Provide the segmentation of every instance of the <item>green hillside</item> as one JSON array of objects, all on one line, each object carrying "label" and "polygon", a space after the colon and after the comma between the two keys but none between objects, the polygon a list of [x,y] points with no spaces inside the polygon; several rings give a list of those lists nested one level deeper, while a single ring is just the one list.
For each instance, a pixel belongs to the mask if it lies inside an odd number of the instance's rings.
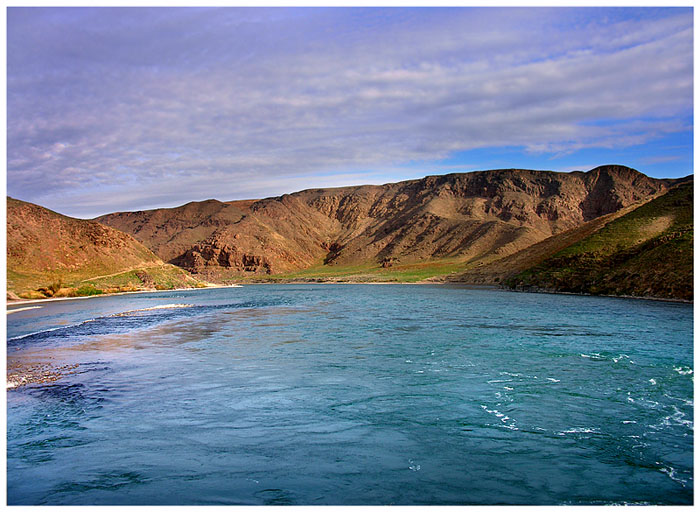
[{"label": "green hillside", "polygon": [[539,264],[507,280],[505,285],[518,289],[540,289],[567,292],[612,295],[625,295],[693,300],[693,185],[692,181],[675,187],[662,196],[609,223],[603,228],[582,240],[556,253]]},{"label": "green hillside", "polygon": [[164,262],[144,246],[128,235],[119,231],[96,222],[68,217],[39,206],[7,197],[7,290],[9,298],[39,299],[49,297],[68,297],[92,295],[149,289],[168,289],[186,287],[197,287],[205,285],[184,270]]}]

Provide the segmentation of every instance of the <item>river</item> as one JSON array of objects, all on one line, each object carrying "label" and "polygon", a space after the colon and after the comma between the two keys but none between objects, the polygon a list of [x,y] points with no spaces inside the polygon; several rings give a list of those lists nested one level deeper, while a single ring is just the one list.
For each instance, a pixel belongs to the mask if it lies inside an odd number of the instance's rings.
[{"label": "river", "polygon": [[8,503],[12,505],[230,505],[419,505],[692,504],[693,492],[693,306],[688,304],[612,298],[526,293],[443,285],[317,285],[264,285],[100,297],[12,306],[25,309],[8,315],[7,465]]}]

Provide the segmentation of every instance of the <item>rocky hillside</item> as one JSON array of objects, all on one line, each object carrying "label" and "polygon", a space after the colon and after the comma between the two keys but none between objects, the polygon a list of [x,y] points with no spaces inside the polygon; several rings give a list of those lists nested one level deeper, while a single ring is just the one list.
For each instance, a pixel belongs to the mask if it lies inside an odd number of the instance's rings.
[{"label": "rocky hillside", "polygon": [[96,222],[64,216],[39,206],[11,198],[7,198],[7,287],[9,292],[31,298],[38,298],[55,295],[66,296],[135,289],[195,285],[196,281],[180,269],[167,265],[147,248],[129,235]]},{"label": "rocky hillside", "polygon": [[322,267],[368,264],[386,268],[413,263],[450,259],[469,265],[488,262],[508,256],[550,237],[665,191],[674,181],[653,179],[625,166],[602,166],[587,172],[562,173],[511,169],[444,175],[383,185],[308,190],[256,201],[219,202],[214,200],[188,204],[178,208],[109,214],[96,220],[132,235],[163,259],[194,272],[225,270],[240,274],[274,274],[317,266]]},{"label": "rocky hillside", "polygon": [[612,213],[595,218],[576,227],[550,237],[508,256],[490,261],[469,265],[447,276],[436,278],[437,281],[483,285],[501,285],[508,279],[537,265],[554,254],[584,239],[602,228],[608,223],[639,207],[640,203],[636,203]]},{"label": "rocky hillside", "polygon": [[508,286],[519,289],[534,289],[582,293],[682,299],[693,300],[693,181],[674,187],[665,194],[605,224],[602,228],[556,252],[539,263],[506,280]]}]

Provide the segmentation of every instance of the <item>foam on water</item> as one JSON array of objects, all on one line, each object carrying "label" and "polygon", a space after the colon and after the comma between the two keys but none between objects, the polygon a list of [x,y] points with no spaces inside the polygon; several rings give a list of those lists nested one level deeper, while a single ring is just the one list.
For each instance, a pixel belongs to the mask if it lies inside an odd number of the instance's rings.
[{"label": "foam on water", "polygon": [[571,428],[557,433],[557,435],[575,434],[588,433],[599,433],[598,429],[591,427],[574,427],[576,428]]},{"label": "foam on water", "polygon": [[135,309],[122,312],[111,315],[111,316],[116,317],[129,315],[135,313],[150,311],[155,311],[165,309],[170,309],[189,308],[194,306],[191,304],[165,304],[163,305],[159,305],[146,308]]},{"label": "foam on water", "polygon": [[663,467],[659,470],[663,473],[667,474],[669,478],[679,483],[685,488],[688,481],[686,480],[678,477],[676,469],[672,467]]},{"label": "foam on water", "polygon": [[679,374],[682,375],[689,375],[693,374],[693,369],[689,367],[685,366],[687,367],[676,367],[672,368]]},{"label": "foam on water", "polygon": [[40,309],[43,307],[41,306],[30,306],[28,307],[19,308],[13,309],[7,309],[7,313],[8,315],[14,313],[35,309]]},{"label": "foam on water", "polygon": [[93,321],[93,319],[87,320],[78,324],[57,327],[45,329],[29,333],[8,338],[8,342],[16,341],[42,334],[69,329],[73,328],[88,322]]},{"label": "foam on water", "polygon": [[[153,306],[144,308],[130,309],[110,314],[93,317],[79,322],[66,325],[61,325],[14,336],[8,338],[8,343],[13,343],[24,340],[41,337],[43,340],[53,333],[56,335],[60,333],[64,337],[76,334],[80,334],[80,329],[92,324],[99,322],[105,324],[104,331],[95,333],[91,332],[88,334],[105,334],[110,331],[106,326],[106,322],[118,321],[121,319],[128,319],[137,316],[142,316],[152,313],[156,314],[163,313],[167,313],[173,310],[177,310],[188,309],[198,307],[203,310],[209,310],[219,308],[222,306],[196,306],[193,304],[174,303]],[[224,305],[224,307],[247,307],[256,306],[253,304],[236,304],[230,305]],[[113,323],[115,327],[123,328],[123,324]],[[156,320],[160,317],[149,317]]]}]

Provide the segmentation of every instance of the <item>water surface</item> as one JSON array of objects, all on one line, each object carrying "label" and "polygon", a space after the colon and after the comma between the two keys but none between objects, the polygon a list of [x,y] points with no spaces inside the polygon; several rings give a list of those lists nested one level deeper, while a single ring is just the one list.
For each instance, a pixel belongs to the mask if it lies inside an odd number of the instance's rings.
[{"label": "water surface", "polygon": [[129,295],[46,303],[7,316],[8,388],[8,503],[13,504],[269,504],[406,504],[691,504],[693,492],[693,370],[692,305],[623,299],[518,293],[448,286],[264,285],[247,287]]}]

